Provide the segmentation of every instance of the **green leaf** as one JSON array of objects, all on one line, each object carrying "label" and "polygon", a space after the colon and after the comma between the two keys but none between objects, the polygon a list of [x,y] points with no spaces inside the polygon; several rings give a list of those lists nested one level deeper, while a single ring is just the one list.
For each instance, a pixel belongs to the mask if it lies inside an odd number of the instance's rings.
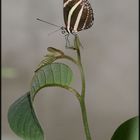
[{"label": "green leaf", "polygon": [[70,85],[72,78],[72,71],[66,64],[60,63],[51,63],[53,64],[49,64],[42,67],[36,71],[34,76],[33,77],[31,85],[31,94],[34,94],[40,90],[41,88],[51,86],[57,86],[64,87]]},{"label": "green leaf", "polygon": [[110,139],[113,140],[136,140],[140,139],[138,137],[138,124],[139,118],[137,117],[133,117],[135,118],[132,118],[128,120],[119,126],[117,130],[115,132],[112,138]]},{"label": "green leaf", "polygon": [[8,121],[11,128],[16,134],[25,140],[44,140],[44,135],[41,127],[40,126],[34,111],[30,97],[30,93],[28,92],[23,96],[21,97],[12,104],[9,109],[8,114]]}]

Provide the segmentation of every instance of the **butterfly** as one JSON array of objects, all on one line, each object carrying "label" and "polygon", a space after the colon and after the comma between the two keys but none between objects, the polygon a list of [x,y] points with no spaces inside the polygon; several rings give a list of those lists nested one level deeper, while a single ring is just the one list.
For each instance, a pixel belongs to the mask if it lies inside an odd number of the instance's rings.
[{"label": "butterfly", "polygon": [[94,17],[93,9],[92,9],[91,5],[88,0],[63,0],[63,13],[65,26],[61,26],[63,27],[47,22],[40,19],[36,19],[42,21],[57,27],[60,27],[62,34],[65,34],[66,42],[66,47],[71,45],[70,44],[68,38],[70,34],[77,35],[78,32],[84,30],[85,30],[89,28],[93,25]]},{"label": "butterfly", "polygon": [[82,30],[88,29],[89,28],[93,25],[94,17],[93,11],[91,6],[88,0],[63,0],[63,12],[64,16],[65,28],[68,33],[70,33],[74,34]]}]

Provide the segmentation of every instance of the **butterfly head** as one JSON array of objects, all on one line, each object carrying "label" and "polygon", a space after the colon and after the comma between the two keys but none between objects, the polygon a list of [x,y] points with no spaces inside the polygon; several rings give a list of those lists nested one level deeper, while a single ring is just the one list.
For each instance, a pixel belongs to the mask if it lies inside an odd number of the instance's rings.
[{"label": "butterfly head", "polygon": [[65,27],[63,26],[59,29],[61,29],[61,33],[65,35],[68,35],[69,33]]}]

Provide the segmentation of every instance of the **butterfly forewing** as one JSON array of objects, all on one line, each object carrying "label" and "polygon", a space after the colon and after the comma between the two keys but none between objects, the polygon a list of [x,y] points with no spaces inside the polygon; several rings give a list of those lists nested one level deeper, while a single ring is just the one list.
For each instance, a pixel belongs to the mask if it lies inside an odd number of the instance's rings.
[{"label": "butterfly forewing", "polygon": [[89,0],[64,0],[64,20],[67,31],[71,33],[80,31],[86,29],[90,28],[93,24],[94,17],[93,16],[93,11],[89,2],[87,1]]},{"label": "butterfly forewing", "polygon": [[80,2],[78,1],[80,0],[64,0],[64,6],[63,10],[64,16],[64,20],[66,28],[68,31],[68,32],[72,32],[74,23],[75,23],[75,20],[73,20],[77,18],[76,14],[72,19],[72,15],[75,15],[73,14],[74,10],[75,8],[76,10],[76,3]]}]

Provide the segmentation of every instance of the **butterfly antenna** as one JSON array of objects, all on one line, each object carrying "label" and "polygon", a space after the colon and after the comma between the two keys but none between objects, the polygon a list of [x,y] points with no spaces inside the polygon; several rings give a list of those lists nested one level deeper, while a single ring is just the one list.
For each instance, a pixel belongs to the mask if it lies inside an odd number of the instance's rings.
[{"label": "butterfly antenna", "polygon": [[48,22],[38,18],[35,19],[38,20],[42,22],[46,23],[53,26],[61,28],[61,26],[56,25],[52,23]]},{"label": "butterfly antenna", "polygon": [[62,28],[58,29],[52,32],[48,33],[48,35],[51,35],[56,32],[60,30],[62,30],[60,29]]}]

